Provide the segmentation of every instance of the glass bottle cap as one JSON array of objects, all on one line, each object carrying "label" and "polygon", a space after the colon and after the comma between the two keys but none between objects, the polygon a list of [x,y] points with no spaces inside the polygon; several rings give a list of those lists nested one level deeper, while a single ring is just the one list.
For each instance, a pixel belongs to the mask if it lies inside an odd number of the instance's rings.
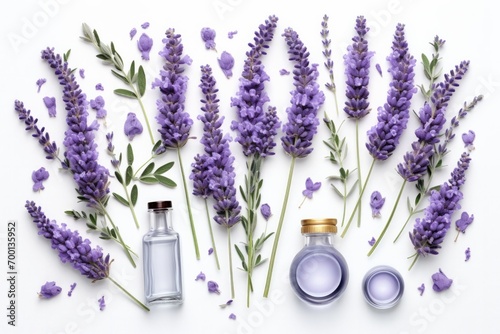
[{"label": "glass bottle cap", "polygon": [[320,219],[305,219],[301,220],[301,226],[302,224],[301,231],[303,233],[337,233],[337,220],[334,218],[324,218]]},{"label": "glass bottle cap", "polygon": [[148,210],[160,210],[171,209],[172,207],[172,202],[169,200],[165,200],[163,201],[158,201],[148,202]]},{"label": "glass bottle cap", "polygon": [[404,291],[404,282],[402,277],[398,271],[389,266],[376,266],[367,272],[363,279],[362,286],[363,291],[366,301],[372,306],[379,309],[387,309],[396,305],[402,296]]}]

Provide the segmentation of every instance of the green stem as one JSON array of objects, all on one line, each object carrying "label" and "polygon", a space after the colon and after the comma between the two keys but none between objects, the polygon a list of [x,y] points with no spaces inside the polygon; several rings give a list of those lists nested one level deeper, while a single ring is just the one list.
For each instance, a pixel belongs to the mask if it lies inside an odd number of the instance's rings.
[{"label": "green stem", "polygon": [[177,152],[181,174],[183,184],[186,203],[187,204],[190,223],[191,231],[195,249],[196,259],[199,260],[200,258],[200,254],[198,244],[194,222],[191,207],[188,191],[186,179],[183,166],[182,159],[180,152],[180,148],[177,148]]},{"label": "green stem", "polygon": [[129,85],[133,88],[134,92],[136,95],[144,117],[146,122],[147,127],[150,138],[151,141],[154,146],[155,142],[151,127],[149,121],[144,105],[141,98],[139,94],[136,90],[133,84],[131,84]]},{"label": "green stem", "polygon": [[132,202],[126,185],[122,183],[126,196],[127,201],[135,223],[137,229],[141,228],[140,227],[139,224],[135,211],[134,206]]},{"label": "green stem", "polygon": [[392,220],[402,194],[405,186],[408,180],[404,180],[404,181],[399,192],[395,203],[388,220],[381,233],[374,244],[371,248],[367,255],[370,256],[374,251],[380,242],[386,232],[386,231]]},{"label": "green stem", "polygon": [[333,91],[334,99],[335,103],[336,111],[337,116],[339,116],[339,114],[338,101],[336,91],[336,87]]},{"label": "green stem", "polygon": [[120,289],[137,304],[144,310],[146,311],[150,311],[150,309],[145,305],[141,302],[124,288],[116,281],[111,277],[109,275],[107,278],[113,283]]},{"label": "green stem", "polygon": [[99,203],[101,210],[105,215],[108,219],[112,227],[115,232],[119,242],[122,246],[125,252],[127,257],[131,263],[134,268],[136,268],[136,265],[130,253],[129,248],[125,243],[122,238],[120,233],[106,209],[102,203]]},{"label": "green stem", "polygon": [[275,236],[269,264],[266,282],[264,292],[264,297],[268,298],[272,276],[275,260],[278,245],[281,231],[284,219],[288,201],[291,186],[293,175],[296,157],[292,157],[288,177],[286,188],[279,221]]},{"label": "green stem", "polygon": [[234,299],[235,298],[234,279],[233,273],[232,256],[231,237],[231,232],[230,234],[231,228],[232,227],[228,227],[227,230],[227,239],[228,245],[227,243],[228,249],[229,264],[230,276],[231,294],[231,298]]},{"label": "green stem", "polygon": [[149,164],[149,162],[155,158],[155,155],[152,155],[149,159],[140,166],[139,167],[133,175],[133,179],[137,179],[137,176],[140,171],[148,164]]},{"label": "green stem", "polygon": [[212,246],[213,252],[215,258],[217,269],[220,270],[220,266],[217,249],[216,250],[216,245],[213,232],[210,215],[209,212],[208,202],[206,198],[205,201],[205,208],[209,230],[210,235],[211,239]]},{"label": "green stem", "polygon": [[[361,193],[363,188],[361,170],[360,156],[359,141],[359,119],[356,119],[356,151],[357,161],[358,183],[358,187],[360,195],[361,197]],[[357,226],[360,227],[361,221],[361,205],[359,205],[358,208],[358,219]]]},{"label": "green stem", "polygon": [[410,270],[411,270],[415,264],[419,257],[419,254],[417,253],[413,256],[414,258],[409,268],[407,269]]},{"label": "green stem", "polygon": [[373,169],[375,163],[375,159],[373,159],[371,164],[369,170],[368,174],[362,188],[355,206],[351,214],[346,226],[343,231],[341,235],[342,239],[344,237],[353,219],[356,212],[356,210],[360,205],[361,207],[362,197],[363,195],[367,184]]}]

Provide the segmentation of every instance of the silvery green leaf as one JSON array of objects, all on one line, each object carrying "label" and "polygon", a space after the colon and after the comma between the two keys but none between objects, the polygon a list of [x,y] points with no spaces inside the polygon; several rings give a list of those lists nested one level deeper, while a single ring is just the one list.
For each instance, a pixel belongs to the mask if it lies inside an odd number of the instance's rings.
[{"label": "silvery green leaf", "polygon": [[174,188],[172,187],[176,187],[176,183],[172,180],[168,178],[161,175],[159,175],[155,174],[154,176],[158,181],[161,184],[167,187]]},{"label": "silvery green leaf", "polygon": [[348,192],[346,196],[346,198],[350,196],[355,188],[356,188],[356,186],[359,181],[360,180],[356,180],[349,191]]},{"label": "silvery green leaf", "polygon": [[159,181],[154,177],[150,176],[146,176],[144,177],[140,177],[140,179],[139,180],[144,183],[149,184],[157,184]]},{"label": "silvery green leaf", "polygon": [[82,28],[83,34],[86,40],[90,41],[91,43],[93,40],[93,36],[92,32],[90,28],[87,23],[82,23]]},{"label": "silvery green leaf", "polygon": [[333,184],[331,184],[332,187],[337,194],[339,196],[343,198],[344,196],[344,194]]},{"label": "silvery green leaf", "polygon": [[138,189],[137,185],[134,184],[131,191],[131,200],[132,206],[135,206],[137,202],[138,196]]},{"label": "silvery green leaf", "polygon": [[171,169],[174,164],[174,162],[169,162],[159,167],[154,173],[155,174],[162,174],[166,172]]},{"label": "silvery green leaf", "polygon": [[119,202],[125,206],[129,206],[129,202],[124,198],[118,194],[116,193],[112,193],[113,197]]},{"label": "silvery green leaf", "polygon": [[135,72],[135,61],[132,61],[130,67],[129,71],[127,75],[131,82],[134,82]]},{"label": "silvery green leaf", "polygon": [[115,88],[114,93],[120,96],[137,99],[138,98],[135,93],[129,90],[123,89],[116,89]]},{"label": "silvery green leaf", "polygon": [[137,78],[137,83],[139,91],[139,95],[142,97],[145,93],[146,89],[146,78],[144,70],[142,66],[139,66]]},{"label": "silvery green leaf", "polygon": [[124,83],[128,84],[128,79],[124,76],[117,72],[116,70],[112,69],[111,70],[112,74],[116,77],[123,81]]},{"label": "silvery green leaf", "polygon": [[106,55],[112,56],[112,52],[109,46],[104,44],[100,46],[101,52]]},{"label": "silvery green leaf", "polygon": [[126,169],[125,178],[125,184],[127,187],[130,183],[133,177],[133,171],[132,166],[128,166]]},{"label": "silvery green leaf", "polygon": [[127,146],[127,163],[130,167],[133,164],[134,160],[134,156],[133,149],[130,143]]},{"label": "silvery green leaf", "polygon": [[151,162],[144,170],[141,175],[141,177],[149,175],[153,170],[155,166],[155,163],[153,162]]}]

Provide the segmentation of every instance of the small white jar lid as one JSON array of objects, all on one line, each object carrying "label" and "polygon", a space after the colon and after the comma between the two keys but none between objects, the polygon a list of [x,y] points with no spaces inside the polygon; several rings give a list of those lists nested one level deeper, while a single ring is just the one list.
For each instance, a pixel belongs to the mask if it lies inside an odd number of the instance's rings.
[{"label": "small white jar lid", "polygon": [[379,309],[387,309],[396,305],[402,297],[404,290],[404,282],[400,273],[395,269],[389,266],[376,266],[367,272],[364,277],[362,283],[362,288],[366,301],[372,306]]}]

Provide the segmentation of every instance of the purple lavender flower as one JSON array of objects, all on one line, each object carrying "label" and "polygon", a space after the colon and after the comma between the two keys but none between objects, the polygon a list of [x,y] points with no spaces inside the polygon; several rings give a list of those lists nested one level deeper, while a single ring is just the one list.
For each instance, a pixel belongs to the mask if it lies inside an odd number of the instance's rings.
[{"label": "purple lavender flower", "polygon": [[457,232],[458,231],[456,239],[455,237],[455,241],[457,240],[460,233],[465,233],[465,232],[469,225],[473,223],[474,219],[474,215],[473,214],[469,216],[469,215],[466,211],[462,212],[461,217],[455,222],[456,228]]},{"label": "purple lavender flower", "polygon": [[40,298],[49,299],[58,295],[59,295],[62,290],[61,287],[57,286],[55,282],[54,281],[48,282],[48,280],[43,286],[42,284],[41,289],[38,294]]},{"label": "purple lavender flower", "polygon": [[279,75],[289,75],[290,73],[288,70],[284,69],[280,69],[279,73],[281,74]]},{"label": "purple lavender flower", "polygon": [[45,84],[47,80],[45,78],[41,78],[36,81],[36,85],[38,86],[37,92],[39,93],[41,89],[41,87]]},{"label": "purple lavender flower", "polygon": [[419,112],[419,118],[421,125],[415,132],[417,139],[412,145],[412,151],[407,152],[403,158],[404,162],[397,165],[398,172],[407,182],[414,182],[422,178],[425,174],[431,158],[435,152],[434,145],[438,143],[442,128],[446,120],[444,113],[448,105],[448,103],[455,90],[454,87],[458,86],[458,82],[468,70],[469,62],[465,61],[456,66],[455,71],[451,71],[449,75],[445,75],[445,80],[436,85],[430,103],[426,102]]},{"label": "purple lavender flower", "polygon": [[94,99],[92,99],[88,102],[90,102],[90,107],[96,111],[96,117],[100,119],[105,118],[107,114],[107,110],[105,108],[104,110],[105,102],[105,101],[103,97],[99,95]]},{"label": "purple lavender flower", "polygon": [[228,37],[229,39],[233,39],[234,35],[235,35],[239,32],[235,31],[229,31],[228,33]]},{"label": "purple lavender flower", "polygon": [[32,188],[34,192],[39,191],[45,189],[43,185],[43,181],[47,180],[49,177],[49,172],[43,167],[42,167],[37,170],[32,172],[32,180],[34,183]]},{"label": "purple lavender flower", "polygon": [[67,164],[61,161],[59,157],[59,151],[55,141],[50,142],[50,135],[46,132],[44,127],[39,128],[37,124],[39,120],[31,116],[31,111],[25,109],[24,104],[20,101],[16,100],[14,106],[15,104],[15,111],[19,114],[18,118],[24,122],[25,126],[25,130],[29,132],[33,132],[32,136],[38,139],[39,144],[43,147],[44,152],[47,154],[46,157],[48,160],[57,159],[61,162],[63,168],[67,168]]},{"label": "purple lavender flower", "polygon": [[203,41],[205,44],[206,49],[210,49],[215,50],[216,45],[215,41],[216,33],[214,29],[207,27],[205,27],[201,29],[201,37]]},{"label": "purple lavender flower", "polygon": [[85,77],[85,69],[81,68],[79,70],[79,74],[82,79],[86,78]]},{"label": "purple lavender flower", "polygon": [[369,76],[370,60],[375,53],[368,51],[368,43],[365,37],[369,29],[366,25],[366,19],[362,16],[357,16],[355,30],[357,35],[352,38],[353,43],[348,46],[347,53],[344,58],[346,80],[346,99],[344,110],[350,118],[360,119],[370,112],[368,99],[369,93],[367,88],[369,81]]},{"label": "purple lavender flower", "polygon": [[150,60],[150,56],[149,55],[153,45],[153,39],[148,36],[147,34],[143,33],[137,42],[137,46],[140,52],[141,52],[141,56],[143,60]]},{"label": "purple lavender flower", "polygon": [[368,242],[369,245],[372,246],[375,244],[376,240],[373,236]]},{"label": "purple lavender flower", "polygon": [[73,292],[76,287],[77,283],[76,282],[70,285],[70,289],[67,294],[69,296],[67,297],[71,297]]},{"label": "purple lavender flower", "polygon": [[196,276],[195,281],[202,280],[200,281],[205,281],[206,277],[206,275],[202,272],[201,272]]},{"label": "purple lavender flower", "polygon": [[456,167],[451,174],[451,178],[446,182],[442,184],[439,190],[432,190],[430,196],[430,205],[425,209],[423,218],[417,218],[413,230],[410,234],[410,239],[417,253],[414,264],[419,255],[438,254],[437,249],[441,248],[441,244],[447,232],[451,225],[451,216],[456,210],[460,209],[459,201],[462,199],[463,195],[459,188],[465,183],[465,171],[469,168],[470,159],[469,154],[464,152],[461,157]]},{"label": "purple lavender flower", "polygon": [[321,188],[321,182],[313,182],[311,178],[309,177],[308,177],[305,184],[306,188],[302,193],[304,196],[310,199],[313,197],[313,193]]},{"label": "purple lavender flower", "polygon": [[437,272],[432,275],[433,285],[433,290],[437,292],[440,292],[446,290],[450,288],[453,282],[453,280],[448,278],[443,272],[440,268],[438,273]]},{"label": "purple lavender flower", "polygon": [[422,296],[425,290],[425,284],[423,283],[422,282],[421,286],[420,286],[417,288],[420,293],[420,296]]},{"label": "purple lavender flower", "polygon": [[465,251],[465,261],[469,261],[471,256],[471,254],[470,247],[468,247]]},{"label": "purple lavender flower", "polygon": [[236,315],[233,313],[232,312],[229,316],[229,319],[236,320]]},{"label": "purple lavender flower", "polygon": [[463,133],[462,135],[462,139],[466,148],[468,148],[469,151],[474,149],[475,132],[471,130],[470,129],[467,133]]},{"label": "purple lavender flower", "polygon": [[137,29],[136,28],[132,28],[129,33],[130,39],[132,40],[137,33]]},{"label": "purple lavender flower", "polygon": [[135,113],[132,112],[128,113],[127,118],[124,125],[124,132],[130,141],[131,140],[137,135],[141,134],[143,131],[143,127],[141,123],[138,118],[137,118]]},{"label": "purple lavender flower", "polygon": [[366,147],[374,159],[381,160],[386,160],[394,151],[404,130],[406,129],[409,116],[409,111],[412,97],[417,90],[414,84],[414,68],[416,61],[412,55],[408,51],[408,44],[405,38],[404,25],[398,24],[396,30],[392,48],[392,52],[387,58],[390,65],[388,72],[391,74],[392,80],[387,96],[387,100],[383,107],[378,107],[378,123],[367,132],[368,140]]},{"label": "purple lavender flower", "polygon": [[223,51],[219,60],[218,58],[218,63],[224,74],[229,79],[232,75],[232,69],[234,65],[234,60],[233,56],[229,53],[225,51]]},{"label": "purple lavender flower", "polygon": [[210,247],[208,251],[208,255],[212,255],[214,252],[214,248],[212,247]]},{"label": "purple lavender flower", "polygon": [[104,294],[102,297],[98,299],[99,307],[100,311],[103,311],[104,310],[106,306]]},{"label": "purple lavender flower", "polygon": [[370,206],[372,210],[372,217],[379,217],[380,215],[380,211],[383,206],[385,202],[385,198],[383,197],[379,191],[375,191],[371,194],[370,201]]},{"label": "purple lavender flower", "polygon": [[220,294],[220,292],[219,287],[217,283],[213,281],[208,281],[207,283],[207,287],[209,292],[212,293]]},{"label": "purple lavender flower", "polygon": [[148,22],[143,22],[145,23],[141,24],[141,28],[146,29],[150,26],[150,23]]},{"label": "purple lavender flower", "polygon": [[90,240],[86,239],[84,241],[77,231],[72,231],[66,228],[65,224],[58,225],[55,221],[46,217],[41,208],[32,201],[27,201],[25,206],[33,221],[37,226],[39,230],[39,234],[51,241],[52,248],[58,251],[59,257],[63,263],[69,263],[83,275],[94,281],[103,279],[108,277],[109,273],[109,268],[111,263],[109,254],[105,257],[103,256],[102,249],[98,246],[92,249]]},{"label": "purple lavender flower", "polygon": [[153,87],[158,87],[162,94],[161,99],[157,100],[157,108],[159,113],[156,119],[161,128],[159,129],[165,148],[175,149],[183,147],[189,138],[189,133],[193,122],[188,113],[184,109],[188,77],[183,74],[185,65],[190,65],[192,61],[187,55],[183,56],[183,48],[181,35],[175,33],[175,29],[168,29],[166,32],[166,37],[162,40],[165,46],[159,54],[166,60],[163,69],[160,73],[160,78],[156,78],[153,83]]},{"label": "purple lavender flower", "polygon": [[249,44],[251,48],[246,54],[243,71],[240,80],[239,90],[235,97],[231,98],[231,106],[237,107],[237,119],[231,122],[231,129],[237,132],[238,134],[235,140],[243,147],[243,154],[248,157],[256,155],[264,158],[269,155],[273,155],[272,149],[276,146],[274,139],[280,125],[275,108],[269,107],[266,112],[264,104],[269,102],[269,98],[264,89],[264,83],[270,79],[265,71],[261,59],[273,38],[278,18],[270,15],[269,19],[259,26],[259,30],[255,32],[254,42]]},{"label": "purple lavender flower", "polygon": [[56,115],[56,101],[54,97],[49,97],[47,96],[43,98],[43,101],[48,111],[50,117],[55,117]]},{"label": "purple lavender flower", "polygon": [[97,83],[95,86],[95,89],[98,91],[104,91],[104,88],[102,84],[101,83]]},{"label": "purple lavender flower", "polygon": [[266,221],[269,220],[270,216],[272,215],[270,205],[266,203],[261,205],[260,211]]},{"label": "purple lavender flower", "polygon": [[317,64],[310,65],[308,59],[309,53],[296,32],[290,28],[285,30],[284,37],[289,49],[289,60],[295,62],[293,74],[295,90],[291,92],[291,106],[287,108],[287,123],[283,125],[283,133],[285,134],[281,139],[284,150],[293,157],[300,158],[304,158],[312,152],[312,141],[313,137],[317,132],[317,128],[319,122],[317,115],[318,110],[324,102],[325,98],[323,92],[319,90],[319,86],[316,80],[318,76]]},{"label": "purple lavender flower", "polygon": [[66,121],[68,128],[65,134],[64,144],[66,148],[65,156],[68,165],[72,172],[74,179],[78,186],[77,190],[82,199],[88,202],[89,206],[98,208],[105,203],[109,193],[108,182],[109,171],[98,163],[98,157],[97,146],[94,141],[95,133],[100,125],[95,121],[89,125],[87,121],[88,113],[88,103],[84,94],[77,83],[73,72],[59,54],[55,54],[53,49],[49,48],[42,51],[42,59],[45,60],[54,71],[63,87],[63,101],[65,101],[67,113]]},{"label": "purple lavender flower", "polygon": [[382,69],[380,65],[380,64],[377,63],[375,66],[375,67],[377,71],[382,78],[383,75]]}]

